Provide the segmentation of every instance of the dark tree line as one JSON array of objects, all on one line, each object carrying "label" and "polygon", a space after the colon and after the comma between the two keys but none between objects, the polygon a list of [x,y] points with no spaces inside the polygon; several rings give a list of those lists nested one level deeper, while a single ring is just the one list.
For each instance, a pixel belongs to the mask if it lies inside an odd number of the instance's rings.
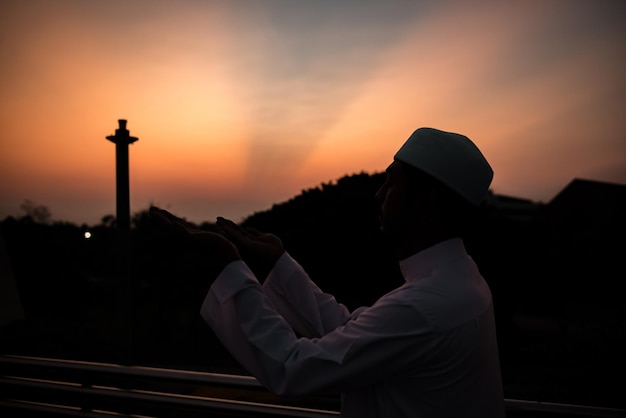
[{"label": "dark tree line", "polygon": [[[39,207],[36,213],[45,215],[45,219],[32,217],[34,210],[21,218],[7,218],[0,223],[0,230],[24,312],[24,319],[1,324],[0,346],[3,353],[34,355],[97,361],[121,361],[120,346],[132,346],[133,363],[149,365],[242,372],[197,314],[208,286],[203,278],[212,269],[210,257],[192,253],[181,242],[154,232],[145,208],[132,217],[131,244],[132,312],[123,306],[125,284],[121,283],[117,261],[115,217],[104,216],[100,225],[90,227],[50,221],[50,214]],[[619,277],[625,277],[617,256],[625,244],[607,244],[612,228],[593,229],[580,222],[575,237],[595,236],[595,241],[586,247],[584,240],[572,246],[572,228],[560,216],[558,223],[543,204],[527,204],[514,212],[503,203],[494,195],[481,210],[479,220],[467,238],[467,248],[493,290],[505,385],[508,397],[536,400],[615,406],[624,403],[610,376],[622,379],[626,328],[623,305],[618,295]],[[385,175],[360,173],[312,188],[267,210],[249,215],[242,224],[279,235],[288,251],[302,264],[319,286],[350,308],[371,304],[380,296],[403,282],[395,259],[378,230],[378,208],[373,198]],[[212,231],[216,225],[207,221],[199,226]],[[132,322],[132,340],[123,330]],[[623,231],[623,222],[615,224]],[[88,229],[92,237],[84,238]]]}]

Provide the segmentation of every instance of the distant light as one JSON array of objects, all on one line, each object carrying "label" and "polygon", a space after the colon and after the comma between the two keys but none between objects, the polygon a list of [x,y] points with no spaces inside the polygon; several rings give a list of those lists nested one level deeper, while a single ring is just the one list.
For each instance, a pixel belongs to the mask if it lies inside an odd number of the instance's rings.
[{"label": "distant light", "polygon": [[92,235],[90,231],[85,231],[84,233],[84,237],[85,239],[89,239],[93,236]]}]

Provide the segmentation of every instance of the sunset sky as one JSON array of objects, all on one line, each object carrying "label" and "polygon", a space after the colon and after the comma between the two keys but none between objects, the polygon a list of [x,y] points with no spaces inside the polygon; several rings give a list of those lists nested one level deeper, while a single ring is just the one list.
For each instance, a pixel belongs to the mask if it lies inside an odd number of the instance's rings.
[{"label": "sunset sky", "polygon": [[295,196],[302,191],[354,173],[383,171],[400,145],[417,127],[426,126],[467,134],[481,149],[494,168],[493,193],[547,202],[575,177],[626,184],[626,0],[435,1],[311,0],[1,0],[0,9],[0,218],[24,215],[19,206],[26,200],[48,207],[55,221],[96,224],[106,215],[115,213],[115,145],[106,139],[118,126],[118,119],[127,119],[130,134],[140,139],[130,146],[131,213],[155,204],[195,222],[212,221],[219,215],[237,220]]}]

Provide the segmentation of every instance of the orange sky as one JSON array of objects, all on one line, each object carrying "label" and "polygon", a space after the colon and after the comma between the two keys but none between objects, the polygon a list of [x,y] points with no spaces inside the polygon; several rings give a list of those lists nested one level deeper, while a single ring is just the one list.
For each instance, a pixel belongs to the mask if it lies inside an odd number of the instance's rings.
[{"label": "orange sky", "polygon": [[463,133],[476,141],[495,170],[493,192],[546,202],[575,177],[626,184],[626,82],[625,73],[626,3],[620,0],[501,1],[301,1],[283,0],[163,1],[5,0],[0,3],[0,218],[23,215],[19,205],[27,199],[48,207],[54,220],[93,224],[115,211],[115,146],[104,138],[114,133],[118,119],[127,119],[129,132],[140,140],[130,146],[131,212],[137,212],[155,203],[193,221],[213,221],[219,214],[236,220],[347,174],[384,171],[398,147],[420,125]]}]

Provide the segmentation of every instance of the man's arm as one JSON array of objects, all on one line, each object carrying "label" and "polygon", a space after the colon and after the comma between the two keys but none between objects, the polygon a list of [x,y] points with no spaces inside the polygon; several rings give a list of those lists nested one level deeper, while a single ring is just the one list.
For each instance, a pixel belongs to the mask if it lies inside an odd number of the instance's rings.
[{"label": "man's arm", "polygon": [[237,247],[243,259],[253,272],[263,287],[265,293],[274,304],[277,310],[300,335],[308,337],[320,337],[344,323],[348,319],[350,314],[345,306],[338,303],[333,296],[322,292],[309,277],[302,267],[286,252],[279,237],[269,233],[264,233],[252,228],[244,228],[229,220],[218,216],[216,225]]},{"label": "man's arm", "polygon": [[298,336],[264,293],[254,275],[244,262],[238,261],[228,265],[213,284],[202,305],[201,314],[220,340],[238,362],[272,392],[287,395],[298,395],[326,391],[335,393],[367,386],[391,376],[399,376],[408,371],[410,365],[414,366],[431,346],[424,341],[431,329],[427,320],[416,314],[412,307],[393,300],[381,301],[361,313],[358,318],[352,319],[320,338],[303,338]]},{"label": "man's arm", "polygon": [[321,337],[339,326],[343,325],[350,317],[350,312],[345,306],[337,302],[334,296],[321,291],[304,270],[288,253],[284,253],[278,261],[263,284],[263,291],[273,303],[277,310],[287,321],[299,335],[311,338],[316,337]]}]

